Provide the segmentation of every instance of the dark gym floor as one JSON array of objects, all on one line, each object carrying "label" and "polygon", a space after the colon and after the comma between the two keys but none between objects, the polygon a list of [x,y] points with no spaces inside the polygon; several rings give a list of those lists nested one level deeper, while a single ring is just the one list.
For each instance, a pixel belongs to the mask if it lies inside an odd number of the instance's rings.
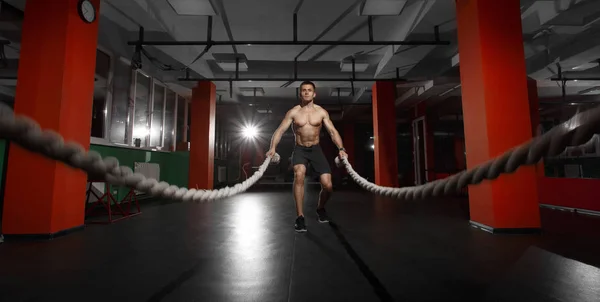
[{"label": "dark gym floor", "polygon": [[47,242],[0,243],[0,301],[347,301],[600,301],[600,234],[600,219],[543,209],[544,232],[540,235],[493,235],[469,226],[465,200],[453,199],[406,202],[378,198],[365,192],[336,192],[327,208],[335,224],[318,224],[314,212],[318,187],[313,186],[307,196],[306,212],[308,233],[296,234],[293,229],[295,213],[290,189],[265,192],[251,192],[220,201],[205,204],[157,202],[143,207],[143,214],[111,225],[92,225],[81,231]]}]

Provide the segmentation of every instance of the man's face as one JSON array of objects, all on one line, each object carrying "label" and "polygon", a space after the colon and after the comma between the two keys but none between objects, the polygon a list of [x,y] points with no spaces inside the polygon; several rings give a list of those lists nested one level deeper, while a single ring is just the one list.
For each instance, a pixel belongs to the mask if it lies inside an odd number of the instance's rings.
[{"label": "man's face", "polygon": [[306,84],[299,87],[301,88],[300,90],[301,98],[305,101],[312,101],[316,95],[316,94],[312,85]]}]

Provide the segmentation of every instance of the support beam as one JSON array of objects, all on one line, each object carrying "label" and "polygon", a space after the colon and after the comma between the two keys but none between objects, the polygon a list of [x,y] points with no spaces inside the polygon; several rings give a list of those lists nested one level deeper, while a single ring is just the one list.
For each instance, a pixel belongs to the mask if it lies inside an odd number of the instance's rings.
[{"label": "support beam", "polygon": [[[89,24],[83,21],[77,12],[78,0],[65,0],[61,1],[27,1],[23,24],[14,113],[27,116],[38,122],[41,128],[55,131],[67,140],[76,142],[88,150],[90,143],[90,132],[98,31],[98,20]],[[9,153],[2,225],[2,230],[6,238],[17,236],[48,239],[75,229],[82,228],[84,224],[85,195],[88,176],[85,172],[79,171],[27,151],[11,143]],[[92,5],[99,11],[100,0],[91,0]]]},{"label": "support beam", "polygon": [[316,78],[254,78],[240,78],[236,77],[232,78],[189,78],[185,77],[183,78],[178,78],[178,81],[191,81],[195,82],[200,81],[209,81],[213,82],[222,81],[231,82],[229,81],[237,82],[244,81],[261,82],[259,81],[268,82],[286,82],[290,81],[295,82],[309,81],[318,82],[365,82],[384,81],[403,82],[408,80],[400,78],[379,78],[375,79],[371,78]]},{"label": "support beam", "polygon": [[395,114],[396,110],[394,105],[395,99],[395,85],[391,82],[381,82],[379,81],[374,84],[372,89],[373,93],[373,119],[375,170],[375,184],[382,186],[398,187],[398,174],[396,132],[396,119]]},{"label": "support beam", "polygon": [[136,45],[140,44],[144,46],[179,46],[202,45],[222,46],[231,45],[241,45],[245,46],[254,45],[266,46],[264,45],[277,46],[293,46],[300,45],[323,46],[353,46],[404,45],[450,45],[449,41],[424,40],[404,41],[336,41],[338,40],[330,41],[282,41],[267,41],[263,40],[245,41],[203,41],[199,40],[197,41],[127,41],[128,45]]},{"label": "support beam", "polygon": [[[401,40],[406,39],[413,30],[421,21],[431,8],[432,6],[436,4],[436,0],[432,0],[428,1],[415,1],[411,4],[404,7],[401,16],[393,25],[389,24],[391,29],[386,38],[392,40]],[[414,57],[409,55],[408,59],[404,53],[400,56],[396,56],[398,49],[394,44],[386,47],[384,55],[378,64],[375,74],[376,78],[390,69],[396,67],[403,66],[417,62],[430,52],[434,48],[420,49],[414,53]],[[410,68],[403,68],[401,72],[404,74],[410,70]]]},{"label": "support beam", "polygon": [[[512,148],[532,139],[530,106],[522,38],[520,0],[489,1],[485,0],[456,0],[462,94],[467,160],[467,168],[472,168],[500,155]],[[470,217],[473,225],[491,232],[522,232],[539,231],[540,221],[536,167],[520,167],[515,173],[504,175],[493,181],[488,181],[469,187]]]},{"label": "support beam", "polygon": [[216,109],[216,87],[214,83],[207,81],[200,81],[192,91],[191,114],[192,123],[190,131],[189,182],[188,187],[210,190],[214,187],[214,160]]}]

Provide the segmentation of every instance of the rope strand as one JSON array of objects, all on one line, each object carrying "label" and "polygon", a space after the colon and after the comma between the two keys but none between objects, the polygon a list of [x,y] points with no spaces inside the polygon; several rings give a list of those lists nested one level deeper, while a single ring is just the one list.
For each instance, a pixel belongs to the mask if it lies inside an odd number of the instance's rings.
[{"label": "rope strand", "polygon": [[[280,160],[279,154],[266,158],[257,171],[249,178],[241,183],[216,190],[201,190],[182,188],[136,173],[126,166],[120,166],[118,160],[113,157],[102,158],[96,151],[87,151],[80,145],[74,142],[67,142],[56,132],[49,130],[42,130],[36,122],[24,116],[15,116],[11,108],[0,102],[0,137],[11,141],[30,151],[84,171],[91,176],[102,179],[111,184],[127,186],[154,196],[185,201],[207,201],[225,198],[244,192],[258,181],[271,163],[277,164]],[[548,132],[489,161],[469,170],[464,171],[441,180],[437,180],[420,186],[400,188],[383,187],[369,182],[356,172],[346,158],[340,159],[336,157],[335,162],[338,167],[344,166],[354,181],[369,192],[399,199],[412,200],[452,194],[469,185],[479,184],[483,181],[498,178],[500,174],[513,173],[521,166],[537,164],[543,157],[557,155],[570,146],[577,146],[587,149],[593,147],[591,138],[600,125],[600,106],[591,110],[577,114],[568,121],[552,129]]]},{"label": "rope strand", "polygon": [[276,164],[281,160],[279,154],[275,154],[272,158],[268,156],[257,171],[248,179],[231,187],[227,187],[216,190],[201,190],[182,188],[151,178],[146,178],[143,174],[133,172],[130,167],[120,166],[118,160],[113,157],[102,158],[96,151],[87,151],[79,144],[72,142],[64,142],[63,138],[56,132],[49,130],[42,131],[36,122],[26,117],[14,115],[10,107],[0,103],[0,137],[14,142],[29,151],[41,154],[51,159],[62,162],[74,168],[82,170],[93,176],[114,185],[123,185],[155,196],[186,201],[203,201],[214,200],[229,197],[244,192],[258,181],[271,163]]},{"label": "rope strand", "polygon": [[503,154],[472,169],[466,170],[443,179],[430,182],[424,185],[400,188],[382,187],[369,182],[354,171],[347,159],[336,157],[335,162],[338,167],[344,166],[354,181],[363,188],[373,193],[393,198],[407,200],[422,199],[458,193],[465,186],[478,184],[485,180],[497,179],[501,174],[514,173],[520,166],[533,165],[537,163],[545,157],[560,155],[568,146],[577,146],[585,150],[589,150],[594,147],[593,135],[600,125],[600,106],[588,111],[577,114],[566,122],[557,126],[546,133],[508,151]]}]

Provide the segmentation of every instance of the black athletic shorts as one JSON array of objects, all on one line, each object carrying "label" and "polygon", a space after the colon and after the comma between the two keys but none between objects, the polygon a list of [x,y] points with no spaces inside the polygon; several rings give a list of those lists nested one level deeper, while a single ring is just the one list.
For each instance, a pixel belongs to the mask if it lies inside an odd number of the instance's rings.
[{"label": "black athletic shorts", "polygon": [[314,145],[310,147],[295,145],[292,156],[292,165],[304,164],[308,168],[309,163],[312,170],[315,174],[319,176],[322,174],[331,174],[331,170],[328,162],[320,146],[318,145]]}]

